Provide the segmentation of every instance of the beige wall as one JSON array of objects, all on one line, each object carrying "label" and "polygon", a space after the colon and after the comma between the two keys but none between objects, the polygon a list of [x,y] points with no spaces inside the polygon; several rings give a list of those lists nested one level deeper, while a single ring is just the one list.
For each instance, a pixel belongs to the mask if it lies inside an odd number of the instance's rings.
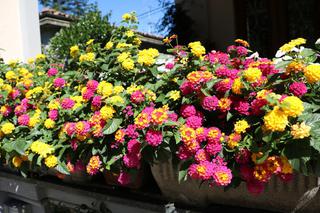
[{"label": "beige wall", "polygon": [[236,36],[235,18],[234,11],[234,0],[175,0],[176,4],[182,3],[183,7],[187,12],[194,22],[193,29],[196,33],[198,37],[202,40],[206,41],[211,44],[217,49],[221,50],[225,50],[226,47],[232,43]]},{"label": "beige wall", "polygon": [[38,0],[0,0],[0,48],[5,50],[0,50],[0,56],[2,57],[7,61],[13,59],[17,59],[25,61],[29,58],[34,57],[39,53],[41,53],[40,32],[39,24],[38,7]]}]

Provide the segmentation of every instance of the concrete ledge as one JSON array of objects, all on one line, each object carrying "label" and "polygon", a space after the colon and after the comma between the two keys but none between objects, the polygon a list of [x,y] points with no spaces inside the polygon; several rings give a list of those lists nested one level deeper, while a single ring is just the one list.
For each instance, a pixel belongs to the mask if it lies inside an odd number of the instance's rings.
[{"label": "concrete ledge", "polygon": [[46,25],[46,26],[50,25],[51,26],[68,27],[70,26],[70,21],[66,20],[63,20],[50,17],[45,17],[40,19],[40,25],[41,27]]},{"label": "concrete ledge", "polygon": [[119,197],[107,194],[102,194],[102,193],[84,190],[79,187],[67,186],[34,179],[28,179],[4,172],[0,172],[0,193],[2,192],[7,193],[9,197],[21,200],[30,204],[39,206],[51,200],[63,202],[79,206],[84,204],[90,208],[98,211],[103,202],[111,212],[115,213],[119,212],[142,213],[164,212],[165,208],[165,205],[134,200]]},{"label": "concrete ledge", "polygon": [[197,206],[202,206],[204,207],[218,204],[257,209],[280,212],[291,212],[297,207],[302,206],[302,208],[295,212],[320,212],[320,194],[316,192],[319,190],[318,181],[318,177],[310,176],[311,177],[304,176],[300,174],[296,174],[293,180],[288,183],[284,183],[277,178],[274,178],[267,184],[263,193],[257,196],[252,195],[248,192],[244,183],[241,184],[238,188],[229,190],[225,192],[222,187],[209,187],[205,184],[200,185],[200,181],[192,180],[188,179],[186,182],[178,183],[178,166],[174,166],[171,161],[170,161],[159,164],[155,164],[151,169],[153,175],[164,196],[169,200],[173,202],[180,202]]},{"label": "concrete ledge", "polygon": [[5,176],[0,176],[0,190],[3,192],[11,193],[19,196],[23,196],[33,200],[40,200],[41,198],[38,193],[37,186],[38,185],[34,182],[29,181],[25,182],[20,182],[22,181],[14,177],[11,177],[9,178]]}]

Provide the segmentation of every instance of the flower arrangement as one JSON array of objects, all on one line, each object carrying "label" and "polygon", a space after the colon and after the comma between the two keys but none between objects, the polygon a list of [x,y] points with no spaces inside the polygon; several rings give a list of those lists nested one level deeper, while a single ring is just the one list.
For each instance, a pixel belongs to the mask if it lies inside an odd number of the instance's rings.
[{"label": "flower arrangement", "polygon": [[[187,73],[180,83],[180,89],[183,96],[181,104],[179,117],[183,118],[179,130],[181,140],[178,144],[179,146],[177,154],[178,158],[183,161],[182,169],[178,175],[181,180],[189,177],[209,182],[209,185],[226,186],[238,186],[242,180],[246,182],[249,192],[257,194],[262,192],[266,183],[275,175],[285,181],[291,180],[294,169],[305,174],[312,173],[317,173],[316,167],[319,150],[316,144],[319,137],[317,130],[319,123],[319,94],[318,96],[320,78],[316,77],[319,73],[319,64],[315,64],[317,51],[301,47],[306,41],[300,38],[290,42],[290,48],[281,47],[279,51],[286,51],[273,61],[253,55],[248,58],[249,44],[245,41],[237,39],[236,44],[228,47],[227,53],[213,51],[205,55],[204,49],[199,42],[190,43],[187,50],[175,45],[173,51],[176,55],[176,66],[180,65],[182,70]],[[171,39],[167,38],[166,42],[170,44]],[[305,152],[298,154],[296,149]]]},{"label": "flower arrangement", "polygon": [[68,174],[81,170],[92,176],[102,171],[110,171],[118,173],[118,182],[125,186],[133,181],[143,162],[153,163],[169,156],[182,163],[179,180],[186,180],[188,177],[206,182],[211,186],[236,187],[242,182],[246,183],[249,193],[258,194],[262,192],[266,183],[275,175],[285,181],[291,180],[294,171],[306,174],[314,173],[319,174],[318,168],[320,152],[319,139],[320,116],[319,111],[320,64],[316,63],[318,51],[303,47],[305,40],[300,38],[293,40],[281,47],[274,60],[259,57],[250,50],[247,42],[240,39],[235,40],[235,45],[229,46],[226,53],[217,51],[207,52],[200,42],[193,42],[186,46],[178,45],[176,35],[164,39],[164,43],[168,45],[172,58],[163,60],[156,49],[139,49],[140,41],[134,30],[137,21],[133,13],[123,15],[123,23],[127,25],[116,29],[111,39],[105,44],[95,43],[92,39],[84,44],[76,44],[70,48],[70,59],[66,65],[50,64],[45,55],[40,55],[28,64],[12,63],[1,65],[0,82],[1,91],[0,110],[1,148],[7,161],[26,175],[30,168],[56,169],[59,173]]}]

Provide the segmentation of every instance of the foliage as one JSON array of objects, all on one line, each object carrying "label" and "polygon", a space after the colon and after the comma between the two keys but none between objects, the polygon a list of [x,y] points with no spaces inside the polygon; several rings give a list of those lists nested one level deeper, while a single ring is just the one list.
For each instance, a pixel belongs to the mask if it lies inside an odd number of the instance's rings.
[{"label": "foliage", "polygon": [[73,15],[78,16],[84,15],[85,14],[93,10],[96,6],[95,4],[89,3],[89,0],[39,0],[39,2],[43,7],[47,7],[53,9],[57,11],[62,12]]},{"label": "foliage", "polygon": [[54,60],[64,60],[68,56],[70,47],[77,44],[84,45],[89,39],[93,39],[97,42],[104,44],[111,36],[111,32],[114,28],[109,22],[109,15],[103,16],[100,11],[96,10],[88,13],[80,17],[80,19],[76,21],[71,23],[70,27],[66,28],[62,28],[50,41],[48,49],[46,50],[49,56]]},{"label": "foliage", "polygon": [[31,169],[55,169],[59,176],[85,170],[88,175],[111,171],[118,175],[118,182],[125,185],[133,181],[144,161],[151,164],[172,158],[180,164],[179,182],[190,178],[209,183],[210,186],[235,187],[244,181],[250,193],[261,193],[270,179],[275,176],[285,181],[292,179],[294,171],[306,174],[319,174],[320,156],[320,111],[319,100],[320,66],[317,62],[319,51],[303,47],[305,39],[299,38],[291,41],[281,47],[274,60],[260,58],[249,49],[249,45],[246,41],[239,39],[224,52],[212,51],[208,53],[199,41],[192,42],[185,46],[179,45],[177,35],[164,38],[164,43],[169,46],[170,57],[164,57],[154,48],[140,50],[140,39],[134,31],[137,21],[134,13],[123,15],[123,25],[114,30],[110,39],[102,43],[90,38],[87,42],[67,47],[70,57],[66,64],[50,64],[45,55],[39,55],[28,64],[21,64],[15,61],[0,65],[1,106],[0,111],[1,149],[8,164],[26,174]]},{"label": "foliage", "polygon": [[158,33],[161,33],[166,35],[179,34],[179,42],[182,44],[186,44],[196,39],[196,36],[192,28],[193,24],[193,21],[187,13],[187,10],[184,9],[181,3],[174,3],[170,0],[159,0],[159,4],[165,11],[163,16],[157,24]]}]

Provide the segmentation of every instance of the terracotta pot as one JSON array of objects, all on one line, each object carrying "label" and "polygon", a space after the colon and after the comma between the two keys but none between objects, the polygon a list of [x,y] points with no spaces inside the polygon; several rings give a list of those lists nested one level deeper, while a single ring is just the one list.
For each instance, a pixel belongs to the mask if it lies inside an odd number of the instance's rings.
[{"label": "terracotta pot", "polygon": [[142,187],[143,179],[143,170],[139,170],[139,171],[136,177],[135,178],[131,178],[131,182],[129,184],[125,185],[121,185],[118,181],[119,173],[109,172],[111,171],[106,171],[104,172],[104,176],[105,180],[108,185],[118,186],[127,187],[133,189],[138,189]]},{"label": "terracotta pot", "polygon": [[208,206],[211,204],[218,204],[238,206],[242,207],[263,209],[272,211],[289,212],[293,211],[294,209],[305,212],[320,212],[320,194],[316,194],[319,189],[318,184],[318,177],[311,176],[307,177],[300,174],[296,174],[293,180],[288,183],[284,183],[278,178],[274,178],[267,184],[263,193],[259,195],[250,195],[244,182],[238,188],[229,190],[224,192],[223,188],[217,187],[209,187],[203,183],[200,187],[200,182],[198,181],[188,179],[186,182],[178,183],[178,169],[179,165],[173,165],[170,159],[169,161],[162,163],[154,164],[151,168],[152,173],[161,191],[165,197],[171,201],[186,203],[186,204],[198,206]]}]

